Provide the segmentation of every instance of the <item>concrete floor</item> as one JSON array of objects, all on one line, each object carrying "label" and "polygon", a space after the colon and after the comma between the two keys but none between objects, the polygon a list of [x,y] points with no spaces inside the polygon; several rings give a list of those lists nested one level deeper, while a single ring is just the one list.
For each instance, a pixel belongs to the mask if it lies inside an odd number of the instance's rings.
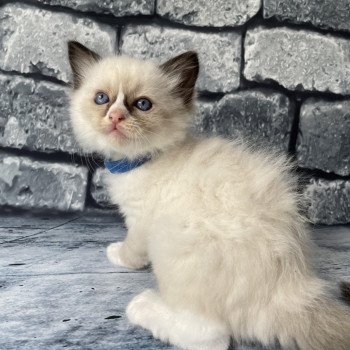
[{"label": "concrete floor", "polygon": [[[115,216],[87,214],[80,216],[32,216],[1,214],[0,222],[0,349],[26,349],[45,350],[66,348],[71,349],[135,350],[142,349],[178,349],[153,339],[148,332],[128,324],[124,311],[128,302],[133,296],[146,288],[154,285],[154,279],[149,270],[133,271],[113,266],[106,259],[105,248],[109,243],[123,239],[125,231],[122,225]],[[350,280],[350,226],[320,227],[313,234],[320,248],[316,253],[316,264],[321,274],[336,280]],[[262,349],[258,346],[238,345],[237,350]]]}]

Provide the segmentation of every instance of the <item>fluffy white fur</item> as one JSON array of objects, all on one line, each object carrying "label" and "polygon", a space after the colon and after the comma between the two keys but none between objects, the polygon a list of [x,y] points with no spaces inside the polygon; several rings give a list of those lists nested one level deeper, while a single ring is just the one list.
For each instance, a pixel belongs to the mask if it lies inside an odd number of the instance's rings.
[{"label": "fluffy white fur", "polygon": [[[190,136],[184,126],[189,124],[192,107],[182,107],[180,97],[174,93],[174,87],[181,79],[176,80],[173,75],[150,63],[115,57],[93,63],[91,69],[85,69],[85,83],[75,91],[72,101],[72,121],[78,140],[90,150],[98,151],[108,157],[116,153],[130,157],[152,151],[153,159],[139,168],[124,174],[108,174],[106,180],[112,201],[118,205],[125,218],[128,234],[124,242],[115,243],[107,248],[108,257],[113,263],[132,268],[140,268],[151,262],[158,284],[158,291],[146,291],[134,298],[127,308],[128,319],[133,323],[150,330],[155,337],[189,350],[226,350],[231,336],[238,340],[253,340],[268,345],[278,340],[285,349],[320,350],[350,350],[350,313],[346,306],[333,299],[326,282],[319,279],[310,268],[309,258],[310,239],[302,217],[298,213],[298,196],[295,190],[295,180],[290,171],[291,166],[284,157],[253,150],[243,145],[219,138],[198,139]],[[126,75],[129,83],[141,86],[141,95],[148,94],[154,102],[154,119],[148,114],[154,130],[143,138],[125,144],[114,142],[97,127],[99,119],[89,118],[84,110],[87,96],[92,99],[91,91],[103,89],[104,79],[114,79],[116,88],[126,85]],[[133,73],[144,69],[147,78]],[[162,114],[159,109],[166,110],[165,122],[160,119]],[[141,120],[136,118],[133,125]]]}]

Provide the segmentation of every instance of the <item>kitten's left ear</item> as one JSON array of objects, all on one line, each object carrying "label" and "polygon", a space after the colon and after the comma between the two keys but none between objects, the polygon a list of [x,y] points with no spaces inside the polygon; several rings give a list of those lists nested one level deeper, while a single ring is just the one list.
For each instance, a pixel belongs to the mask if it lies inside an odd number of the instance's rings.
[{"label": "kitten's left ear", "polygon": [[75,89],[79,88],[82,82],[84,75],[85,71],[92,65],[100,60],[102,58],[98,54],[76,41],[68,41],[68,53],[70,65],[72,69],[73,75],[73,85]]},{"label": "kitten's left ear", "polygon": [[160,67],[165,73],[172,77],[176,77],[178,80],[177,85],[174,90],[174,92],[181,97],[186,105],[190,105],[192,102],[194,94],[194,89],[196,81],[198,76],[199,70],[199,62],[197,53],[192,51],[188,51],[173,58],[164,63]]}]

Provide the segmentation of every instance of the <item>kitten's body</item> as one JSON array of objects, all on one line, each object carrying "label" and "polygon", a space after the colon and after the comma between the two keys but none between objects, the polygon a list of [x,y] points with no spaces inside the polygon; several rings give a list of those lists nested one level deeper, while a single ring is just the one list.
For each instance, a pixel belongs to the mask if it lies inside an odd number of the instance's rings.
[{"label": "kitten's body", "polygon": [[[309,266],[307,255],[310,243],[302,219],[297,213],[297,200],[286,162],[282,159],[256,153],[251,154],[245,147],[217,138],[205,140],[189,140],[155,160],[127,174],[107,174],[107,182],[112,201],[117,204],[125,215],[131,237],[136,230],[137,242],[133,241],[131,251],[137,246],[138,251],[128,252],[125,256],[118,250],[119,263],[125,266],[139,268],[149,260],[156,275],[162,300],[173,310],[185,310],[213,321],[220,330],[215,338],[222,341],[225,329],[227,335],[233,334],[238,339],[258,340],[266,344],[272,344],[277,338],[287,347],[292,347],[294,342],[291,332],[298,332],[299,336],[315,322],[311,311],[306,313],[305,308],[320,308],[318,304],[326,291],[326,285],[313,274]],[[301,349],[321,349],[322,340],[319,334],[315,340]],[[145,310],[144,314],[137,317],[147,317],[144,326],[152,327],[149,310]],[[174,343],[181,346],[187,341],[181,332]],[[203,335],[200,331],[189,335],[200,342]],[[116,252],[112,246],[109,251],[110,260],[114,261]],[[335,343],[333,348],[328,345],[323,349],[342,349],[342,345]],[[225,349],[226,344],[218,342],[218,349]],[[343,319],[335,319],[340,330]],[[145,257],[141,262],[131,257]],[[194,330],[191,320],[186,326]],[[304,339],[305,343],[310,336],[306,332]],[[164,327],[164,322],[159,322],[159,328]],[[216,349],[213,344],[207,349]],[[143,321],[135,319],[136,324]]]},{"label": "kitten's body", "polygon": [[[308,261],[310,242],[302,217],[298,214],[298,198],[288,162],[283,157],[252,151],[246,147],[220,138],[198,139],[190,137],[184,128],[192,111],[191,102],[183,91],[188,88],[182,78],[174,79],[169,67],[179,74],[179,60],[165,66],[170,86],[155,67],[152,75],[159,76],[159,91],[147,88],[154,104],[153,114],[165,109],[169,112],[160,124],[157,113],[155,120],[160,126],[149,134],[142,148],[154,155],[150,161],[126,174],[107,174],[107,182],[112,201],[118,204],[126,220],[128,235],[123,243],[115,243],[108,247],[107,253],[111,262],[137,269],[151,262],[159,287],[159,292],[146,291],[132,300],[127,310],[130,321],[150,330],[154,336],[189,350],[227,350],[230,335],[239,340],[256,340],[268,345],[277,339],[286,349],[321,350],[345,350],[350,348],[350,312],[344,305],[331,299],[326,283],[315,276]],[[86,134],[93,135],[93,128],[85,124],[85,132],[81,133],[83,95],[90,95],[89,88],[78,87],[73,104],[73,125],[82,144],[91,149],[101,150],[101,144],[105,144],[104,153],[108,156],[120,153],[132,157],[138,145],[124,145],[125,140],[117,140],[120,144],[103,143],[110,135],[95,132],[95,144],[89,145]],[[139,114],[128,107],[126,123],[130,120],[133,128],[140,121],[146,124],[151,121],[151,114]],[[158,93],[166,101],[167,92],[173,91],[174,84],[182,84],[170,107],[161,104],[151,93]],[[106,118],[113,108],[122,109],[118,91],[115,97],[116,102],[106,109]],[[120,72],[115,76],[119,86],[126,85]],[[101,70],[102,62],[88,72],[93,74]],[[192,58],[191,65],[183,69],[192,69],[196,62]],[[139,86],[150,82],[139,79]],[[150,122],[149,127],[157,127]]]}]

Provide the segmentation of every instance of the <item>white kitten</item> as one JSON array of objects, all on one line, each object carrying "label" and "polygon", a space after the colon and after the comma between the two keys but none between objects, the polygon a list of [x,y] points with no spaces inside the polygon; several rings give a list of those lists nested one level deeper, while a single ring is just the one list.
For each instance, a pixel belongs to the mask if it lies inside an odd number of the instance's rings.
[{"label": "white kitten", "polygon": [[74,75],[74,90],[71,105],[72,122],[77,138],[86,151],[98,152],[112,160],[125,159],[118,163],[106,163],[112,170],[125,171],[125,166],[132,168],[127,172],[108,174],[107,183],[112,201],[118,205],[126,220],[128,235],[124,242],[114,243],[106,251],[112,263],[138,269],[151,262],[158,283],[159,291],[147,290],[134,298],[126,309],[129,321],[150,330],[155,337],[189,350],[226,350],[231,336],[238,340],[253,340],[268,345],[278,340],[285,349],[322,350],[350,350],[350,313],[348,308],[331,297],[327,284],[315,275],[308,260],[310,241],[303,219],[298,212],[298,198],[288,162],[281,156],[252,151],[242,145],[219,138],[199,139],[191,137],[188,132],[193,112],[194,88],[199,68],[197,55],[191,51],[176,57],[161,66],[120,56],[103,59],[79,43],[69,42],[70,61]]}]

